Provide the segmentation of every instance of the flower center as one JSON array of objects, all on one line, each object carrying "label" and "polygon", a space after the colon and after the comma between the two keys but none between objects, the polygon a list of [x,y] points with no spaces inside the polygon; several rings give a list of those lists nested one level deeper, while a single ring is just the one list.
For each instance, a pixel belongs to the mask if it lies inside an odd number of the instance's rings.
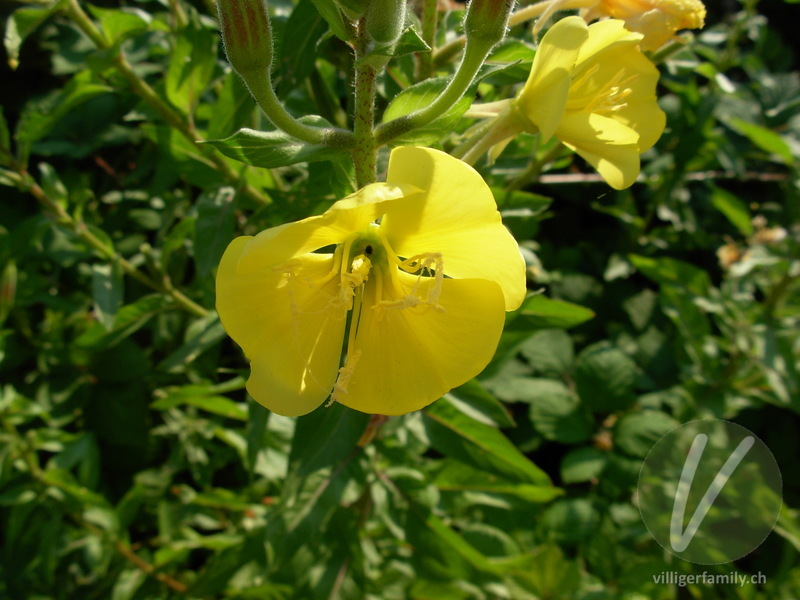
[{"label": "flower center", "polygon": [[[367,231],[354,235],[343,244],[340,271],[340,284],[337,302],[351,311],[347,347],[347,356],[332,390],[331,402],[335,402],[347,393],[349,383],[356,369],[361,353],[358,347],[358,333],[362,323],[362,310],[378,311],[374,320],[379,321],[387,316],[387,311],[409,309],[417,312],[431,308],[438,311],[445,311],[439,303],[444,277],[443,259],[441,253],[422,253],[405,259],[399,258],[377,225],[372,225]],[[400,271],[416,277],[415,283],[409,288],[409,281],[402,282]],[[370,289],[365,296],[364,287],[371,278]]]},{"label": "flower center", "polygon": [[632,93],[631,85],[637,78],[637,74],[627,75],[625,68],[621,69],[611,78],[602,82],[596,76],[600,69],[600,65],[596,63],[575,76],[569,90],[569,95],[566,107],[566,112],[587,112],[608,115],[623,109],[627,106],[627,99]]}]

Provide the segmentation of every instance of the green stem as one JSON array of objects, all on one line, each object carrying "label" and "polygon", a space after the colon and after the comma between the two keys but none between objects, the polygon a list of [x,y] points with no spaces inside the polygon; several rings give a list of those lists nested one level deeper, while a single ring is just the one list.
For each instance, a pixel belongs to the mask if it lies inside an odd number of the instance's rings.
[{"label": "green stem", "polygon": [[440,95],[427,107],[380,125],[375,132],[376,141],[378,146],[382,146],[397,137],[412,130],[423,127],[444,114],[462,97],[474,80],[490,51],[492,47],[484,44],[467,44],[462,60],[454,75]]},{"label": "green stem", "polygon": [[[152,87],[136,73],[123,54],[119,52],[113,59],[114,66],[127,82],[133,92],[158,113],[167,124],[178,131],[191,142],[195,144],[202,141],[186,118],[172,108],[156,94]],[[198,150],[225,179],[250,198],[261,204],[270,204],[270,198],[246,182],[217,152],[206,146],[198,146]],[[102,33],[83,10],[77,0],[71,0],[65,7],[64,12],[99,49],[107,50],[111,47]]]},{"label": "green stem", "polygon": [[355,88],[355,105],[354,126],[355,146],[352,151],[355,169],[357,184],[359,188],[376,181],[377,146],[374,132],[376,81],[376,71],[367,61],[360,60],[367,52],[368,38],[365,26],[365,19],[361,19],[358,24],[356,47]]},{"label": "green stem", "polygon": [[430,77],[433,69],[433,55],[434,51],[438,16],[438,0],[424,0],[422,11],[422,38],[429,47],[431,51],[418,54],[417,73],[417,80],[420,81]]},{"label": "green stem", "polygon": [[[545,0],[525,7],[518,10],[511,15],[508,22],[509,27],[520,24],[526,21],[539,17],[549,10],[553,12],[557,10],[566,10],[586,8],[596,4],[597,0]],[[433,67],[441,66],[450,60],[466,43],[466,37],[462,35],[449,42],[437,50],[433,56]]]},{"label": "green stem", "polygon": [[351,148],[354,142],[353,135],[348,131],[336,128],[321,128],[305,125],[293,117],[283,106],[275,93],[269,73],[249,73],[245,81],[251,93],[259,106],[271,122],[279,129],[300,140],[313,144],[321,144],[343,148]]},{"label": "green stem", "polygon": [[558,142],[544,156],[538,159],[534,159],[528,167],[517,177],[508,183],[506,189],[510,191],[522,189],[528,184],[538,180],[544,167],[549,163],[557,159],[562,153],[564,148],[562,143]]}]

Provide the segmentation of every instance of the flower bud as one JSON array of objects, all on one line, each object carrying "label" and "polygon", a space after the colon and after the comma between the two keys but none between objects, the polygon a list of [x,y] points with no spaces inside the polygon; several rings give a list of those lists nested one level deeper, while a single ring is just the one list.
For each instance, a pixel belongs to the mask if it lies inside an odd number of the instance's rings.
[{"label": "flower bud", "polygon": [[509,17],[515,4],[515,0],[472,0],[468,3],[464,25],[464,29],[468,42],[473,40],[494,45],[500,42],[505,36]]},{"label": "flower bud", "polygon": [[225,51],[231,65],[246,81],[249,74],[269,72],[271,67],[273,51],[272,42],[272,33],[266,0],[218,0],[218,11]]},{"label": "flower bud", "polygon": [[366,15],[366,30],[371,40],[380,45],[390,45],[398,40],[404,28],[406,12],[406,0],[372,0],[368,3]]}]

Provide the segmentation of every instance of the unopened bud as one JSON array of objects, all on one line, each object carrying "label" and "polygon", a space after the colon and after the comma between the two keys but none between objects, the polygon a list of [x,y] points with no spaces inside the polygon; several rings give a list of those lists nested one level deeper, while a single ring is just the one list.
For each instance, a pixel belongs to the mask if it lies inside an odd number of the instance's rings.
[{"label": "unopened bud", "polygon": [[392,44],[398,40],[404,28],[406,12],[406,0],[372,0],[368,3],[366,15],[366,30],[371,40],[380,45],[387,45]]},{"label": "unopened bud", "polygon": [[271,67],[273,52],[271,27],[266,0],[218,0],[217,4],[222,36],[227,57],[233,68],[247,81],[248,75],[255,74],[268,73]]},{"label": "unopened bud", "polygon": [[468,41],[479,41],[484,44],[497,44],[505,37],[508,25],[508,20],[516,0],[470,0],[467,9],[464,24],[465,35]]}]

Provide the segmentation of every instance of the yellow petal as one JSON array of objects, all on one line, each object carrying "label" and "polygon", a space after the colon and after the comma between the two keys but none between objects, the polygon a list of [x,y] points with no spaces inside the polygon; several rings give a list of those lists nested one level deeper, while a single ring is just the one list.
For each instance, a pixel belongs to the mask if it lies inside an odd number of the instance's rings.
[{"label": "yellow petal", "polygon": [[571,81],[571,75],[582,46],[588,37],[588,29],[584,21],[578,17],[567,17],[559,21],[549,29],[542,39],[534,59],[528,80],[516,100],[519,109],[539,130],[543,142],[548,140],[553,134],[564,112]]},{"label": "yellow petal", "polygon": [[400,147],[392,150],[387,177],[388,183],[408,182],[425,193],[392,205],[381,223],[381,229],[398,255],[405,258],[424,253],[442,253],[444,274],[453,278],[480,278],[493,281],[500,285],[504,296],[506,309],[513,310],[520,305],[526,294],[525,264],[515,240],[503,225],[491,191],[478,173],[465,163],[442,152],[426,148]]},{"label": "yellow petal", "polygon": [[580,48],[579,55],[575,65],[579,66],[591,60],[597,60],[601,62],[597,55],[607,52],[609,48],[618,49],[616,48],[631,50],[640,42],[643,36],[625,29],[625,23],[617,19],[610,19],[595,23],[588,27],[588,33],[586,41]]},{"label": "yellow petal", "polygon": [[269,229],[258,234],[242,253],[237,269],[241,273],[251,272],[267,266],[279,265],[293,257],[302,255],[328,245],[341,243],[352,233],[364,230],[369,223],[380,217],[393,202],[415,194],[418,190],[405,184],[390,185],[385,183],[375,183],[366,186],[357,192],[337,202],[323,214]]},{"label": "yellow petal", "polygon": [[623,124],[613,119],[594,114],[579,113],[566,116],[562,122],[557,133],[559,139],[590,163],[613,189],[625,189],[634,183],[640,171],[640,164],[637,133]]},{"label": "yellow petal", "polygon": [[311,254],[295,259],[283,270],[275,270],[269,267],[243,274],[237,272],[236,265],[254,238],[245,236],[233,240],[224,254],[219,267],[216,280],[217,310],[227,332],[242,348],[251,361],[251,375],[247,385],[248,392],[257,401],[277,413],[288,416],[297,416],[311,411],[326,399],[335,381],[342,349],[346,317],[345,307],[337,301],[339,276],[324,281],[334,264],[332,255]]},{"label": "yellow petal", "polygon": [[[442,311],[428,305],[407,308],[375,307],[375,295],[379,285],[367,285],[354,349],[349,349],[348,363],[356,356],[347,386],[347,393],[337,394],[337,400],[347,406],[366,413],[392,415],[403,414],[420,409],[480,373],[494,355],[504,324],[505,312],[503,295],[498,285],[485,279],[444,280],[439,301]],[[389,282],[384,289],[384,299],[396,299],[412,293],[416,285],[424,298],[427,285],[433,285],[433,278],[422,279],[400,272],[394,290]]]}]

